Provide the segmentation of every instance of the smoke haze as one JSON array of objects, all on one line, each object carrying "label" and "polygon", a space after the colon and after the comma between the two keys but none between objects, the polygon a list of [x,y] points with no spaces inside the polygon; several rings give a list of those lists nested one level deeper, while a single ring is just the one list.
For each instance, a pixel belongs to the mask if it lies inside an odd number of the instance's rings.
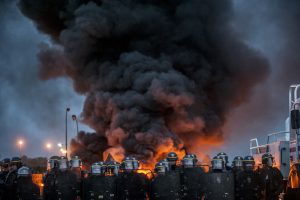
[{"label": "smoke haze", "polygon": [[84,138],[97,136],[99,141],[106,138],[109,152],[122,151],[126,155],[134,155],[146,162],[160,159],[169,151],[179,151],[184,147],[190,151],[199,144],[218,143],[223,140],[222,128],[226,121],[226,117],[229,111],[248,99],[254,86],[265,79],[269,72],[268,62],[258,52],[243,43],[231,24],[233,17],[232,5],[230,1],[198,1],[194,0],[184,1],[132,1],[126,0],[96,1],[46,1],[21,0],[19,5],[23,13],[35,21],[38,29],[50,35],[54,45],[44,46],[39,54],[40,67],[43,77],[47,79],[60,76],[68,76],[73,80],[75,91],[87,96],[82,114],[82,120],[97,132],[94,136],[82,133],[73,142],[73,153],[88,156],[90,152],[101,155],[102,151],[94,151],[87,147],[91,144]]}]

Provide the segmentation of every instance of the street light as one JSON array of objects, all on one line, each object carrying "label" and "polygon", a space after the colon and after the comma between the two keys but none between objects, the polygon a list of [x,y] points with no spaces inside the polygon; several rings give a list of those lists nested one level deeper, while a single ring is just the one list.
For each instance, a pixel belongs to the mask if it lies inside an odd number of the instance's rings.
[{"label": "street light", "polygon": [[68,140],[67,125],[67,119],[68,113],[70,110],[70,108],[66,108],[66,112],[65,125],[66,130],[65,131],[65,149],[66,147],[65,154],[66,158],[68,158],[68,152],[67,154],[68,148]]},{"label": "street light", "polygon": [[22,150],[21,152],[22,148],[23,144],[24,144],[23,140],[19,140],[18,143],[20,156],[22,156]]},{"label": "street light", "polygon": [[72,120],[75,121],[76,125],[77,134],[78,136],[78,131],[79,133],[78,128],[78,121],[76,115],[72,115]]},{"label": "street light", "polygon": [[50,155],[46,155],[50,157],[51,150],[52,148],[52,144],[50,143],[46,143],[45,146],[46,149],[48,154]]}]

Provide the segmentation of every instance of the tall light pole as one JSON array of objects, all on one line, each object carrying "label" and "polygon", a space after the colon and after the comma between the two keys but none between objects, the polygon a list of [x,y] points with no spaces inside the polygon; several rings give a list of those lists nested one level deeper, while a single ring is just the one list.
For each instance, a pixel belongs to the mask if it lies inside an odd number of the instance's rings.
[{"label": "tall light pole", "polygon": [[73,122],[74,120],[76,124],[76,125],[77,135],[79,131],[78,128],[78,121],[76,115],[72,115]]},{"label": "tall light pole", "polygon": [[22,154],[22,147],[24,143],[23,140],[19,140],[18,143],[19,150],[20,156],[21,158]]},{"label": "tall light pole", "polygon": [[52,146],[52,144],[51,143],[47,143],[46,142],[45,147],[47,151],[47,155],[48,153],[47,157],[50,157]]},{"label": "tall light pole", "polygon": [[67,119],[68,113],[70,110],[70,108],[66,108],[66,112],[65,125],[65,129],[66,127],[65,132],[65,144],[66,152],[65,155],[67,159],[68,157],[68,152],[67,154],[68,148],[68,139],[67,124]]}]

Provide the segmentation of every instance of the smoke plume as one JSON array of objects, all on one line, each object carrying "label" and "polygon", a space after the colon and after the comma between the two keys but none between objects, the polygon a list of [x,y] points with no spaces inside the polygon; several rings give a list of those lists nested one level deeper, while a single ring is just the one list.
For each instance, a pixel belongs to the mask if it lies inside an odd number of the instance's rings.
[{"label": "smoke plume", "polygon": [[119,155],[133,155],[147,163],[159,159],[169,151],[181,152],[183,146],[189,151],[201,148],[199,145],[218,143],[223,140],[222,127],[230,110],[248,99],[254,86],[265,79],[269,72],[268,62],[256,51],[245,45],[236,33],[231,23],[233,16],[231,1],[191,0],[96,0],[92,1],[74,0],[67,1],[57,0],[21,0],[19,6],[22,12],[36,23],[37,28],[51,37],[54,44],[43,46],[39,54],[41,78],[49,79],[65,75],[73,80],[74,88],[78,93],[86,95],[85,105],[81,115],[82,121],[95,130],[95,134],[81,133],[72,142],[73,154],[78,154],[86,160],[100,159],[103,153],[112,152]]}]

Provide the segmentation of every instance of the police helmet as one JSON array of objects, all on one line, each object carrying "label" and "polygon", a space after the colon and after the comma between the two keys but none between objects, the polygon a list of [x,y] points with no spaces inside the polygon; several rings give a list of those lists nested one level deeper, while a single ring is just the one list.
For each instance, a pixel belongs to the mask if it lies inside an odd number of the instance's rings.
[{"label": "police helmet", "polygon": [[160,161],[165,167],[166,171],[169,171],[169,163],[167,159],[164,159]]},{"label": "police helmet", "polygon": [[104,170],[105,167],[103,162],[95,162],[97,163],[93,163],[91,167],[91,174],[94,175],[99,175],[103,174]]},{"label": "police helmet", "polygon": [[212,168],[213,170],[217,171],[221,171],[225,169],[225,165],[223,157],[219,156],[215,156],[212,160],[211,162]]},{"label": "police helmet", "polygon": [[265,165],[272,167],[273,165],[274,158],[273,157],[270,153],[266,153],[262,155],[262,164]]},{"label": "police helmet", "polygon": [[225,165],[226,164],[228,163],[228,157],[226,153],[225,152],[221,152],[216,155],[220,157],[224,160]]},{"label": "police helmet", "polygon": [[18,177],[26,177],[31,176],[31,171],[28,167],[24,166],[20,168],[19,168],[17,173],[18,175]]},{"label": "police helmet", "polygon": [[251,156],[246,156],[243,161],[243,165],[245,169],[252,170],[253,170],[255,165],[255,161],[253,157]]},{"label": "police helmet", "polygon": [[189,154],[193,157],[194,163],[194,165],[197,165],[198,159],[197,160],[197,155],[195,154]]},{"label": "police helmet", "polygon": [[6,158],[2,160],[2,167],[4,168],[8,168],[8,167],[10,163],[10,159],[8,158]]},{"label": "police helmet", "polygon": [[139,169],[140,164],[138,160],[134,157],[132,157],[133,167],[134,171],[135,170]]},{"label": "police helmet", "polygon": [[82,165],[81,160],[78,156],[74,156],[74,158],[73,156],[70,162],[72,168],[81,168],[81,163]]},{"label": "police helmet", "polygon": [[116,175],[118,175],[120,166],[120,163],[119,163],[115,161],[110,161],[106,163],[105,162],[106,168],[107,169],[109,173]]},{"label": "police helmet", "polygon": [[52,156],[48,159],[47,168],[49,170],[51,170],[55,168],[58,168],[58,162],[60,158],[59,156]]},{"label": "police helmet", "polygon": [[194,167],[195,163],[194,164],[194,159],[193,155],[189,154],[185,155],[182,161],[182,164],[184,168],[190,168]]},{"label": "police helmet", "polygon": [[168,162],[176,162],[178,159],[178,157],[176,153],[174,152],[170,152],[169,154],[168,152],[167,158]]},{"label": "police helmet", "polygon": [[130,157],[125,157],[125,160],[124,158],[122,165],[123,163],[123,168],[126,170],[134,170],[133,161],[134,160]]},{"label": "police helmet", "polygon": [[20,168],[22,165],[21,159],[18,157],[13,157],[11,160],[9,165],[12,166],[17,166],[15,167]]},{"label": "police helmet", "polygon": [[159,174],[165,174],[166,170],[166,167],[164,163],[160,162],[158,162],[155,166],[155,172]]},{"label": "police helmet", "polygon": [[66,157],[62,156],[62,158],[61,156],[58,162],[59,164],[59,168],[60,170],[64,170],[68,169],[68,162]]},{"label": "police helmet", "polygon": [[243,157],[239,156],[236,156],[232,162],[232,166],[235,168],[239,168],[243,167]]}]

